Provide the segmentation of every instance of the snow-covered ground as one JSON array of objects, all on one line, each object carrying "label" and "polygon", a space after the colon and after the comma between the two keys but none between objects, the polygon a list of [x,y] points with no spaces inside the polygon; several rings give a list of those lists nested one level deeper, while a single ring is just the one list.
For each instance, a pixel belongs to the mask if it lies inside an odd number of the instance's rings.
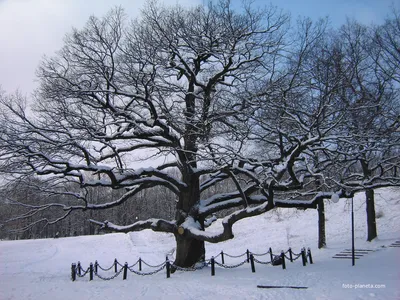
[{"label": "snow-covered ground", "polygon": [[[287,270],[275,266],[256,264],[256,272],[252,273],[249,263],[233,269],[216,268],[216,275],[212,277],[210,267],[194,272],[177,271],[167,280],[165,270],[151,276],[139,276],[128,271],[128,280],[122,280],[122,274],[110,281],[103,281],[96,277],[90,283],[88,275],[72,283],[70,277],[71,263],[80,260],[84,268],[96,260],[104,267],[110,266],[114,259],[132,264],[140,257],[150,264],[162,263],[167,252],[174,248],[174,239],[172,235],[145,231],[128,234],[114,234],[41,240],[0,241],[0,299],[52,299],[208,299],[396,299],[400,299],[400,248],[387,247],[394,242],[400,240],[400,190],[382,188],[376,195],[377,224],[379,237],[371,243],[366,242],[366,219],[363,195],[359,195],[354,199],[356,239],[356,248],[377,250],[356,260],[356,266],[351,266],[351,259],[333,259],[333,255],[351,247],[350,202],[342,199],[336,204],[326,204],[327,249],[317,250],[317,212],[313,210],[280,209],[261,216],[241,221],[235,225],[235,239],[220,244],[207,244],[207,258],[218,254],[222,250],[229,254],[237,255],[249,250],[255,253],[266,252],[270,246],[275,254],[290,247],[297,253],[303,246],[312,248],[314,264],[303,267],[301,261],[287,262]],[[259,289],[256,285],[305,286],[309,289]],[[225,263],[229,265],[240,262],[243,258],[236,259],[225,257]],[[217,220],[212,229],[217,231],[219,224]],[[261,256],[259,260],[268,261],[268,256]],[[143,266],[144,272],[152,269]]]}]

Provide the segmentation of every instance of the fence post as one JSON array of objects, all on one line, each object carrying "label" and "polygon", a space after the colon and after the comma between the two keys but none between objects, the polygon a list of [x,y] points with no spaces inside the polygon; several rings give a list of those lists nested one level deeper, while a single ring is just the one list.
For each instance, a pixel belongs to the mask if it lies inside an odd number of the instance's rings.
[{"label": "fence post", "polygon": [[289,251],[290,262],[293,262],[292,250],[290,247],[288,251]]},{"label": "fence post", "polygon": [[221,258],[222,264],[225,264],[224,257],[224,253],[225,252],[221,251]]},{"label": "fence post", "polygon": [[270,256],[270,260],[272,264],[273,259],[273,256],[271,246],[269,249]]},{"label": "fence post", "polygon": [[302,248],[301,251],[302,260],[303,266],[306,266],[306,261],[304,248]]},{"label": "fence post", "polygon": [[90,272],[89,276],[90,275],[89,279],[90,281],[93,280],[93,263],[90,263],[89,272]]},{"label": "fence post", "polygon": [[253,254],[250,254],[250,260],[252,272],[255,273],[255,269],[254,258]]},{"label": "fence post", "polygon": [[281,252],[281,256],[280,254],[282,261],[282,269],[286,269],[285,256],[283,249]]},{"label": "fence post", "polygon": [[81,276],[81,264],[78,260],[77,269],[78,275]]},{"label": "fence post", "polygon": [[118,262],[116,258],[115,257],[114,264],[114,270],[116,274],[117,272],[117,266]]},{"label": "fence post", "polygon": [[167,256],[166,263],[166,274],[167,278],[170,278],[170,263],[168,259],[168,258]]},{"label": "fence post", "polygon": [[304,252],[305,262],[308,263],[307,256],[306,248],[304,247],[303,246]]},{"label": "fence post", "polygon": [[140,257],[139,260],[139,271],[142,271],[142,261]]},{"label": "fence post", "polygon": [[307,251],[309,259],[310,264],[313,264],[313,262],[310,248],[308,248],[308,251]]},{"label": "fence post", "polygon": [[97,260],[95,261],[94,270],[95,274],[99,273],[98,272],[98,264]]},{"label": "fence post", "polygon": [[251,262],[250,261],[250,253],[248,249],[246,251],[247,259],[247,263]]},{"label": "fence post", "polygon": [[72,281],[75,281],[76,279],[76,265],[73,263],[72,262],[71,269],[71,277]]},{"label": "fence post", "polygon": [[210,262],[211,260],[211,276],[215,276],[215,261],[213,256],[212,255]]},{"label": "fence post", "polygon": [[127,276],[128,263],[126,262],[125,262],[123,274],[123,280],[126,280]]}]

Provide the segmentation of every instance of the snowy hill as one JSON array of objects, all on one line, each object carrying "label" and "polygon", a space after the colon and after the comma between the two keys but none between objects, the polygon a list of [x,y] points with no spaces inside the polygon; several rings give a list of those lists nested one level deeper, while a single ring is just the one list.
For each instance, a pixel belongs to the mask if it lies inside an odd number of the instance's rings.
[{"label": "snowy hill", "polygon": [[[291,247],[298,253],[303,246],[312,248],[314,264],[303,267],[300,260],[286,263],[287,269],[275,266],[256,264],[256,273],[251,272],[250,263],[233,269],[224,269],[217,266],[215,276],[211,277],[210,266],[195,272],[177,271],[167,280],[165,270],[151,276],[139,276],[129,272],[127,280],[122,280],[122,275],[107,282],[96,277],[90,283],[87,275],[72,282],[70,278],[71,263],[80,261],[84,268],[96,260],[104,267],[110,266],[116,257],[119,262],[133,264],[139,257],[151,264],[162,263],[167,253],[175,247],[173,235],[145,231],[128,234],[114,234],[41,240],[0,241],[0,299],[187,299],[385,299],[400,299],[400,248],[387,247],[394,242],[400,240],[400,192],[395,189],[383,189],[376,192],[376,202],[378,238],[370,243],[366,241],[366,216],[363,195],[359,195],[354,199],[356,248],[376,250],[356,260],[356,266],[352,267],[350,259],[333,259],[334,255],[351,247],[350,202],[342,198],[338,204],[326,204],[327,249],[317,250],[317,212],[313,210],[280,209],[257,217],[240,221],[234,227],[235,239],[223,243],[206,245],[207,257],[215,256],[222,251],[234,255],[242,254],[247,249],[255,253],[266,252],[270,246],[276,254]],[[304,286],[309,289],[259,289],[256,285]],[[230,265],[240,262],[243,258],[233,258],[225,257],[225,264]],[[212,230],[218,230],[219,221],[213,224]],[[260,260],[267,261],[269,256],[263,256]]]}]

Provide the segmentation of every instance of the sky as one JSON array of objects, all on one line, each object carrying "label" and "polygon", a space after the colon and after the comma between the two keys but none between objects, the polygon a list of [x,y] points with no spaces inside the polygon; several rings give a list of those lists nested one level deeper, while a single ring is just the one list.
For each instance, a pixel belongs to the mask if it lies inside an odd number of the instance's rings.
[{"label": "sky", "polygon": [[[27,0],[0,0],[0,87],[7,92],[13,92],[18,89],[28,97],[37,85],[34,72],[44,55],[51,56],[62,47],[65,34],[69,33],[73,27],[81,29],[91,15],[102,16],[114,6],[122,6],[130,17],[136,17],[146,0]],[[346,16],[367,24],[373,23],[380,24],[390,12],[392,6],[400,10],[400,3],[395,4],[392,0],[282,0],[253,0],[255,6],[274,5],[289,13],[295,18],[299,16],[308,16],[315,20],[321,17],[329,16],[332,25],[337,27],[345,22]],[[208,0],[161,0],[166,4],[175,4],[194,5],[208,2]],[[232,0],[233,4],[239,6],[241,0]]]}]

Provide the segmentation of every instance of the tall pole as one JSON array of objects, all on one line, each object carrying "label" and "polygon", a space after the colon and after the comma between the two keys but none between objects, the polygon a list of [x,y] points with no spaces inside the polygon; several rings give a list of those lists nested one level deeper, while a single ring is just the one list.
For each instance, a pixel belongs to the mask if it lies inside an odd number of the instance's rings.
[{"label": "tall pole", "polygon": [[353,198],[352,196],[351,211],[351,219],[352,235],[352,266],[356,265],[355,264],[355,253],[354,236],[354,215]]}]

